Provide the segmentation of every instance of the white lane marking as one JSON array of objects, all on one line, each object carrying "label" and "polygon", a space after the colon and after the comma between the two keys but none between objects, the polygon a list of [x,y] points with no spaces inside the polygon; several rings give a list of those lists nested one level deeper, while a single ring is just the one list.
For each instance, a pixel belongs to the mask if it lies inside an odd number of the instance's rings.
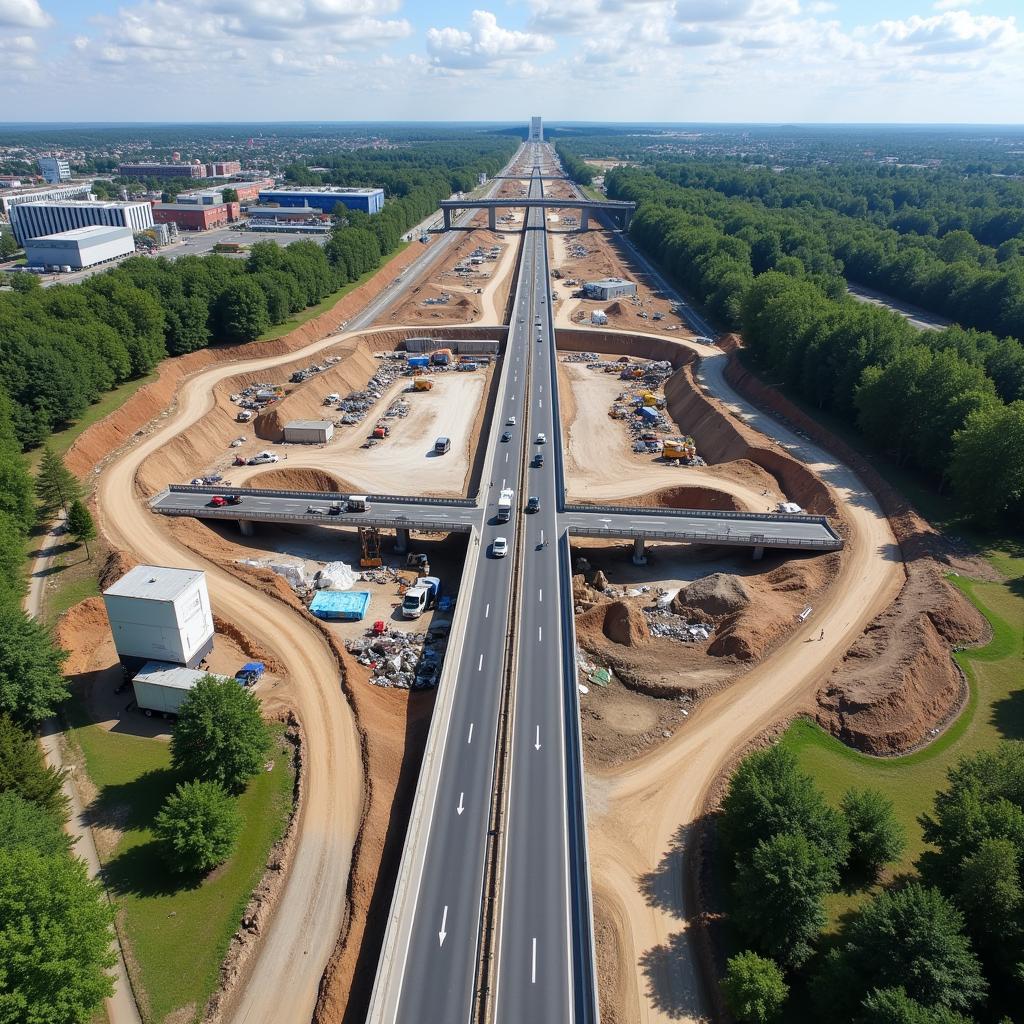
[{"label": "white lane marking", "polygon": [[535,936],[532,941],[532,957],[531,980],[532,985],[536,983],[537,951],[537,940]]},{"label": "white lane marking", "polygon": [[628,521],[632,524],[651,525],[664,525],[666,521],[660,521],[648,519],[644,519],[642,520],[632,520]]},{"label": "white lane marking", "polygon": [[478,672],[482,670],[482,666],[483,656],[482,653],[479,657],[478,666]]},{"label": "white lane marking", "polygon": [[538,625],[538,641],[541,642],[542,640],[542,627]]},{"label": "white lane marking", "polygon": [[491,604],[487,603],[485,609],[485,618],[489,617],[489,611],[490,605]]},{"label": "white lane marking", "polygon": [[444,905],[441,928],[438,934],[439,936],[439,946],[443,946],[446,935],[446,925],[448,906]]},{"label": "white lane marking", "polygon": [[542,408],[543,404],[542,400],[538,400],[538,408]]},{"label": "white lane marking", "polygon": [[459,803],[456,809],[459,816],[463,813],[464,809],[464,792],[460,792],[460,796]]},{"label": "white lane marking", "polygon": [[542,604],[543,598],[543,592],[540,588],[538,592],[539,596],[539,602],[541,602]]},{"label": "white lane marking", "polygon": [[474,723],[471,722],[469,726],[467,741],[467,744],[471,744],[474,726]]},{"label": "white lane marking", "polygon": [[505,457],[505,461],[508,462],[509,458],[509,454],[506,450]]}]

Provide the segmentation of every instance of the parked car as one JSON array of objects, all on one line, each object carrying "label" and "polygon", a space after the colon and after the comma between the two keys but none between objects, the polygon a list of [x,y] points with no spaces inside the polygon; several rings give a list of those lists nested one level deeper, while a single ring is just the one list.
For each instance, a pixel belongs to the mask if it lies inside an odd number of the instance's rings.
[{"label": "parked car", "polygon": [[497,558],[506,557],[508,550],[508,542],[506,537],[496,537],[492,544],[492,555]]},{"label": "parked car", "polygon": [[279,456],[270,452],[265,451],[259,453],[248,460],[248,465],[258,465],[275,463],[279,461]]}]

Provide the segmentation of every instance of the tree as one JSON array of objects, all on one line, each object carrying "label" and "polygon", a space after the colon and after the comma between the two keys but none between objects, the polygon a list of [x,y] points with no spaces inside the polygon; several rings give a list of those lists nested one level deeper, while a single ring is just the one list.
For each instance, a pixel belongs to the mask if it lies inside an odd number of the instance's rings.
[{"label": "tree", "polygon": [[829,954],[816,987],[822,1008],[858,1007],[871,989],[903,987],[909,997],[927,1007],[941,1007],[958,1012],[967,1012],[985,996],[987,985],[978,960],[964,932],[964,917],[938,889],[915,882],[897,891],[885,890],[864,906],[846,929],[841,943]]},{"label": "tree", "polygon": [[260,772],[270,748],[270,736],[262,719],[258,698],[231,679],[221,681],[207,675],[197,683],[181,706],[171,741],[172,763],[192,778],[219,782],[232,792],[241,789],[247,780]]},{"label": "tree", "polygon": [[959,503],[977,521],[993,527],[1003,516],[1020,516],[1024,509],[1024,401],[1016,401],[1010,404],[986,406],[972,413],[953,437],[953,452],[948,471],[954,493]]},{"label": "tree", "polygon": [[734,922],[742,934],[760,951],[789,966],[797,967],[811,955],[813,943],[827,921],[823,906],[824,896],[838,884],[839,878],[833,861],[828,854],[798,830],[759,841],[748,863],[739,863],[732,891]]},{"label": "tree", "polygon": [[849,866],[861,871],[872,877],[876,877],[884,865],[898,860],[906,846],[906,835],[903,826],[896,820],[892,801],[876,790],[866,789],[850,789],[842,796],[841,811],[848,825],[851,848]]},{"label": "tree", "polygon": [[239,197],[237,189],[230,187],[222,189],[222,198],[225,203],[232,202],[236,203],[239,202]]},{"label": "tree", "polygon": [[113,982],[107,972],[116,959],[111,947],[111,928],[115,914],[100,885],[88,878],[84,861],[66,856],[43,856],[28,847],[0,851],[0,1024],[70,1024],[90,1020],[105,998],[113,993]]},{"label": "tree", "polygon": [[728,960],[726,973],[722,985],[725,1001],[731,1013],[742,1024],[768,1024],[778,1018],[788,994],[788,989],[782,971],[775,962],[748,950],[734,956]]},{"label": "tree", "polygon": [[61,820],[12,791],[0,791],[0,849],[12,850],[18,847],[27,846],[42,855],[67,855],[71,848],[73,839],[65,832]]},{"label": "tree", "polygon": [[8,231],[0,230],[0,260],[6,260],[13,256],[19,249],[19,247],[12,233]]},{"label": "tree", "polygon": [[84,502],[76,498],[72,504],[68,516],[68,528],[73,538],[79,543],[84,543],[88,559],[91,560],[91,553],[89,547],[89,541],[96,538],[96,528],[92,516]]},{"label": "tree", "polygon": [[861,1012],[857,1019],[857,1024],[971,1024],[970,1019],[943,1007],[926,1007],[908,996],[904,988],[874,989],[864,1000]]},{"label": "tree", "polygon": [[42,510],[45,514],[49,514],[62,507],[66,515],[73,502],[80,498],[82,490],[77,478],[67,468],[61,458],[55,454],[48,444],[43,449],[35,484],[35,491]]},{"label": "tree", "polygon": [[219,307],[221,330],[225,340],[236,342],[247,342],[256,338],[270,327],[270,322],[266,299],[256,282],[245,276],[241,276],[229,285],[221,297]]},{"label": "tree", "polygon": [[982,841],[977,850],[962,862],[954,898],[965,914],[969,930],[981,953],[1007,976],[1012,977],[1024,959],[1024,887],[1021,876],[1021,851],[1008,839],[990,838]]},{"label": "tree", "polygon": [[37,723],[54,714],[58,704],[67,698],[69,692],[61,669],[68,653],[54,645],[51,632],[16,606],[8,607],[0,606],[0,711],[23,723]]},{"label": "tree", "polygon": [[230,856],[241,828],[241,819],[234,800],[218,782],[195,781],[179,784],[175,792],[168,797],[156,818],[154,831],[163,848],[164,857],[171,869],[185,873],[205,873],[222,863]]},{"label": "tree", "polygon": [[11,280],[11,287],[14,292],[21,295],[42,291],[41,283],[37,275],[33,273],[22,273],[14,276]]},{"label": "tree", "polygon": [[63,791],[64,772],[46,766],[41,751],[32,736],[4,714],[0,714],[0,792],[11,792],[36,805],[50,816],[63,820],[67,812],[67,801]]},{"label": "tree", "polygon": [[747,856],[758,843],[781,833],[801,831],[826,854],[835,866],[844,864],[850,850],[846,826],[839,814],[827,804],[811,777],[799,771],[794,755],[781,745],[775,745],[750,755],[742,762],[730,781],[729,789],[723,801],[719,830],[728,853],[735,857]]}]

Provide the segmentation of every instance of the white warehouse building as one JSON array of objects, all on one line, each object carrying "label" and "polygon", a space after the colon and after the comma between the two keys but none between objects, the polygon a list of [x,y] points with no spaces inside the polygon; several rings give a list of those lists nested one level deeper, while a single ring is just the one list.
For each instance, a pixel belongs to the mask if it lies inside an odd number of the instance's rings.
[{"label": "white warehouse building", "polygon": [[169,662],[194,669],[213,649],[214,625],[204,571],[196,570],[140,565],[127,573],[102,594],[119,659],[126,668],[138,669],[148,661]]},{"label": "white warehouse building", "polygon": [[27,239],[69,231],[78,228],[96,225],[126,228],[134,234],[154,227],[152,207],[148,202],[136,201],[130,202],[88,200],[90,201],[42,201],[24,202],[12,207],[10,213],[12,230],[19,243],[23,245]]},{"label": "white warehouse building", "polygon": [[74,270],[84,269],[135,252],[134,234],[127,228],[92,225],[64,232],[27,239],[24,245],[27,264],[31,267],[67,266]]}]

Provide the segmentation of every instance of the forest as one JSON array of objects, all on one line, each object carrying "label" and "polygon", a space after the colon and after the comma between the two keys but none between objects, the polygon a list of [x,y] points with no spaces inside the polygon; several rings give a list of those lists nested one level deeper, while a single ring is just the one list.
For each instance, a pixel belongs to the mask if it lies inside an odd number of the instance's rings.
[{"label": "forest", "polygon": [[[949,488],[966,513],[987,526],[1018,522],[1024,510],[1024,333],[1024,260],[1018,251],[1019,235],[1004,237],[997,250],[978,241],[968,227],[993,239],[1012,229],[1014,192],[998,179],[987,192],[981,183],[955,206],[949,183],[930,177],[924,187],[899,190],[886,171],[870,199],[861,172],[783,175],[792,205],[770,205],[752,184],[764,178],[760,171],[728,166],[710,173],[704,164],[679,163],[617,168],[605,175],[608,196],[638,202],[630,233],[637,243],[727,328],[742,331],[749,356],[811,404],[855,424],[878,449],[928,475],[938,489]],[[921,333],[896,313],[854,301],[846,295],[847,261],[857,255],[877,268],[887,287],[896,275],[916,281],[914,299],[927,309],[956,311],[957,326]],[[951,228],[941,237],[877,223],[903,211],[908,229],[910,212],[931,211],[932,219],[944,205],[947,227],[959,208],[964,227]],[[842,191],[837,181],[878,209],[857,216],[832,209]],[[753,197],[727,195],[714,186],[738,180],[751,183]],[[988,195],[988,214],[970,214],[971,196]],[[808,198],[816,181],[822,196],[817,205]]]}]

